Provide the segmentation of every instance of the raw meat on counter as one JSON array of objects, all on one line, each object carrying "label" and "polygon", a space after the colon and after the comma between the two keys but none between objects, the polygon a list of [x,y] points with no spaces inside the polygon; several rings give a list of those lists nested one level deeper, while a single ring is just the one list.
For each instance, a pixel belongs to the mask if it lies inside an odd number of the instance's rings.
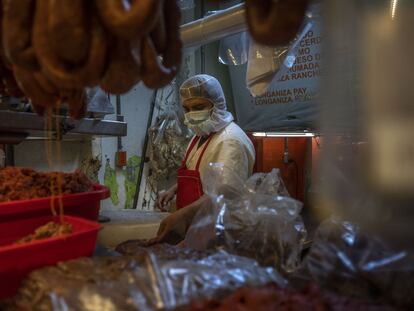
[{"label": "raw meat on counter", "polygon": [[17,295],[11,299],[0,304],[0,310],[9,311],[23,310],[40,311],[75,310],[106,310],[105,306],[110,306],[110,310],[171,310],[188,306],[191,300],[209,297],[221,297],[230,293],[240,287],[253,287],[262,286],[269,283],[278,283],[283,281],[276,271],[258,266],[253,260],[220,252],[198,259],[189,254],[181,253],[182,249],[175,247],[175,254],[181,259],[175,260],[169,260],[162,256],[166,254],[172,255],[174,246],[159,245],[138,256],[103,257],[97,258],[83,258],[61,263],[56,266],[47,267],[33,272],[23,283]]},{"label": "raw meat on counter", "polygon": [[373,303],[360,301],[356,301],[330,294],[322,293],[318,287],[313,284],[301,291],[297,291],[285,288],[281,288],[273,284],[258,288],[240,288],[229,296],[221,300],[206,300],[194,301],[186,311],[277,311],[326,311],[330,310],[353,311],[359,310],[370,311],[389,311],[394,310],[392,307],[380,305]]},{"label": "raw meat on counter", "polygon": [[59,194],[59,182],[60,184],[62,194],[71,194],[89,191],[92,187],[92,183],[86,175],[80,171],[76,171],[73,173],[63,173],[59,172],[46,173],[38,172],[29,168],[8,167],[0,169],[0,202],[5,202],[19,200],[26,200],[36,198],[41,198]]},{"label": "raw meat on counter", "polygon": [[179,247],[173,245],[167,244],[158,244],[147,246],[147,240],[129,240],[118,245],[115,250],[120,253],[124,255],[133,256],[143,256],[149,251],[154,253],[158,259],[166,260],[183,259],[200,259],[208,256],[212,252],[203,251],[199,251],[187,248]]}]

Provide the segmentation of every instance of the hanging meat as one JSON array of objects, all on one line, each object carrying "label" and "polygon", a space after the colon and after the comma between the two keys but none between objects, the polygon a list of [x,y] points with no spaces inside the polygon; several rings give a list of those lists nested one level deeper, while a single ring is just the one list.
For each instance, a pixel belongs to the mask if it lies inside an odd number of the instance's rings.
[{"label": "hanging meat", "polygon": [[33,26],[33,22],[36,0],[3,0],[3,17],[2,21],[3,35],[3,40],[4,52],[9,62],[28,70],[39,70],[40,68],[32,45],[31,30]]},{"label": "hanging meat", "polygon": [[91,39],[90,33],[91,23],[90,19],[92,6],[90,1],[78,0],[52,0],[48,2],[48,10],[54,14],[48,14],[47,21],[47,25],[49,32],[49,38],[50,44],[58,58],[72,66],[81,65],[85,62],[89,54]]},{"label": "hanging meat", "polygon": [[[41,72],[32,72],[16,66],[14,72],[14,74],[21,88],[25,94],[31,101],[34,111],[40,115],[43,115],[47,107],[54,107],[59,99],[59,95],[56,93],[51,93],[46,89],[38,82],[47,79]],[[34,75],[37,74],[37,77]]]},{"label": "hanging meat", "polygon": [[87,86],[94,86],[98,84],[103,72],[106,60],[107,44],[107,37],[103,29],[96,16],[92,16],[89,29],[84,29],[85,33],[89,34],[90,45],[90,49],[86,57],[81,65],[74,65],[67,63],[56,54],[52,44],[50,28],[48,26],[47,20],[56,14],[52,11],[49,11],[50,7],[48,4],[56,0],[39,0],[37,3],[33,33],[33,42],[38,59],[45,74],[61,89],[81,88]]},{"label": "hanging meat", "polygon": [[301,27],[304,19],[309,0],[245,0],[246,12],[246,17],[250,33],[254,40],[258,43],[269,46],[282,46],[287,44],[294,39]]},{"label": "hanging meat", "polygon": [[0,8],[2,46],[0,46],[0,74],[2,78],[0,91],[23,95],[20,90],[30,99],[35,111],[40,114],[65,104],[69,106],[69,114],[75,118],[80,118],[84,115],[86,107],[85,88],[99,86],[107,92],[113,94],[124,94],[142,80],[148,88],[156,88],[165,87],[175,76],[181,63],[182,45],[179,34],[180,10],[176,0],[148,0],[144,1],[132,0],[97,0],[93,1],[75,0],[2,0]]},{"label": "hanging meat", "polygon": [[[159,1],[163,3],[163,13],[161,16],[165,19],[163,24],[159,24],[156,29],[157,33],[149,36],[142,42],[141,50],[142,72],[142,79],[145,85],[150,88],[160,88],[170,83],[177,73],[181,63],[181,57],[182,43],[180,39],[179,28],[181,13],[176,1]],[[165,42],[160,41],[156,42],[152,40],[157,39],[164,40],[163,31],[165,34]],[[162,61],[161,63],[158,56],[162,56]],[[165,30],[160,29],[164,24]],[[163,50],[163,46],[168,47]]]},{"label": "hanging meat", "polygon": [[[161,5],[164,0],[135,0],[129,1],[101,0],[96,0],[97,11],[108,30],[118,37],[131,40],[144,36],[150,32],[157,22],[160,14]],[[167,2],[176,2],[175,0],[171,1]]]},{"label": "hanging meat", "polygon": [[109,60],[105,73],[100,83],[100,87],[106,92],[114,94],[124,94],[140,81],[141,76],[139,60],[135,60],[132,54],[130,43],[129,41],[121,39],[117,39],[110,53]]},{"label": "hanging meat", "polygon": [[3,23],[3,5],[0,5],[0,86],[1,94],[7,96],[20,97],[24,96],[23,92],[22,92],[17,83],[12,71],[10,62],[6,56],[5,51],[3,47],[3,41],[8,41],[3,39],[2,35]]}]

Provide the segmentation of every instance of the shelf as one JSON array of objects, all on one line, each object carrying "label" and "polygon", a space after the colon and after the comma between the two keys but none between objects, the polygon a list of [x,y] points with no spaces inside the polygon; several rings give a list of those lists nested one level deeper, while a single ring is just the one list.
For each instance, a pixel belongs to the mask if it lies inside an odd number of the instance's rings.
[{"label": "shelf", "polygon": [[[58,123],[60,127],[60,132],[62,135],[61,139],[73,139],[84,138],[89,136],[114,137],[121,137],[127,135],[127,126],[126,122],[108,120],[92,119],[87,118],[79,120],[75,120],[62,116],[54,116],[52,122],[52,131],[55,138]],[[6,111],[0,111],[0,143],[13,143],[13,141],[23,140],[27,138],[44,138],[48,136],[45,130],[45,118],[39,116],[33,113]]]}]

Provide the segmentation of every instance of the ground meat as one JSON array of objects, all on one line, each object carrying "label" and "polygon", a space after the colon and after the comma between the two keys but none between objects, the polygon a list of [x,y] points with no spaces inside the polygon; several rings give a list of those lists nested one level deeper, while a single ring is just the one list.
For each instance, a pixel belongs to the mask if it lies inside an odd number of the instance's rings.
[{"label": "ground meat", "polygon": [[85,174],[79,171],[75,171],[74,173],[64,173],[58,172],[46,173],[38,172],[32,169],[26,168],[10,167],[0,168],[0,202],[12,201],[46,197],[59,194],[58,181],[61,181],[61,190],[63,194],[70,194],[88,191],[92,188],[92,183]]},{"label": "ground meat", "polygon": [[197,260],[206,257],[211,253],[207,252],[203,252],[191,249],[163,243],[161,244],[156,244],[148,246],[147,241],[149,240],[129,240],[118,245],[115,250],[123,255],[141,257],[145,256],[148,252],[152,252],[156,256],[158,260],[174,260],[179,259],[188,260],[186,259]]},{"label": "ground meat", "polygon": [[356,311],[354,310],[388,311],[395,310],[391,307],[368,302],[357,301],[331,294],[322,293],[314,283],[301,291],[296,291],[291,289],[279,287],[271,283],[270,285],[259,288],[243,288],[239,289],[229,296],[221,300],[201,300],[193,302],[187,311],[226,311],[230,310],[235,311],[301,311],[305,310],[310,311]]},{"label": "ground meat", "polygon": [[45,239],[46,238],[56,237],[66,235],[72,233],[72,225],[68,223],[60,223],[51,221],[44,225],[36,229],[35,232],[29,235],[24,237],[16,242],[16,244],[22,244],[37,240]]}]

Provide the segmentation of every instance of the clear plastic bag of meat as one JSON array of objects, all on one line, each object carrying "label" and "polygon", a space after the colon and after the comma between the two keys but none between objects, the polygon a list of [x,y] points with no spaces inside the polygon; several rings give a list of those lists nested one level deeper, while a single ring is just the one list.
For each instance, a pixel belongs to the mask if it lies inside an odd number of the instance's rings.
[{"label": "clear plastic bag of meat", "polygon": [[316,233],[314,243],[304,262],[304,268],[310,276],[322,286],[328,289],[333,290],[351,297],[377,299],[383,300],[403,308],[414,305],[414,258],[413,254],[403,250],[397,251],[390,248],[379,239],[362,232],[358,226],[352,223],[333,218],[321,224]]},{"label": "clear plastic bag of meat", "polygon": [[274,169],[269,173],[257,173],[253,175],[246,181],[245,185],[250,193],[262,194],[267,195],[273,195],[278,194],[276,195],[288,197],[290,196],[280,174],[280,169]]},{"label": "clear plastic bag of meat", "polygon": [[289,197],[277,169],[268,174],[254,175],[245,182],[239,180],[239,186],[232,181],[232,187],[225,182],[232,173],[220,163],[211,164],[205,179],[205,191],[211,198],[211,203],[201,208],[195,217],[186,235],[185,242],[188,247],[200,250],[213,249],[222,249],[234,254],[256,259],[261,265],[275,267],[284,272],[290,272],[296,269],[300,261],[300,257],[306,235],[305,227],[300,215],[302,204],[294,199]]},{"label": "clear plastic bag of meat", "polygon": [[198,260],[175,260],[171,261],[159,260],[154,253],[149,252],[136,257],[85,258],[62,263],[53,267],[49,267],[33,272],[25,281],[17,296],[6,304],[1,306],[3,310],[33,310],[52,311],[75,310],[82,311],[121,310],[125,311],[134,310],[170,310],[189,304],[191,300],[199,298],[219,298],[238,288],[245,286],[259,286],[274,282],[280,286],[285,286],[286,282],[273,269],[260,267],[255,261],[221,252]]},{"label": "clear plastic bag of meat", "polygon": [[168,294],[170,307],[187,305],[192,300],[198,298],[220,298],[238,288],[245,286],[249,286],[253,287],[263,285],[270,283],[276,283],[283,287],[288,284],[276,271],[271,268],[263,268],[259,266],[257,262],[251,259],[232,255],[225,252],[219,252],[197,261],[174,261],[166,262],[160,269]]},{"label": "clear plastic bag of meat", "polygon": [[156,119],[155,125],[151,127],[149,131],[150,145],[150,166],[152,174],[151,177],[155,183],[170,176],[174,176],[175,172],[180,166],[190,139],[191,139],[191,134],[187,127],[182,123],[182,118],[180,118],[178,109],[171,108],[168,109]]}]

